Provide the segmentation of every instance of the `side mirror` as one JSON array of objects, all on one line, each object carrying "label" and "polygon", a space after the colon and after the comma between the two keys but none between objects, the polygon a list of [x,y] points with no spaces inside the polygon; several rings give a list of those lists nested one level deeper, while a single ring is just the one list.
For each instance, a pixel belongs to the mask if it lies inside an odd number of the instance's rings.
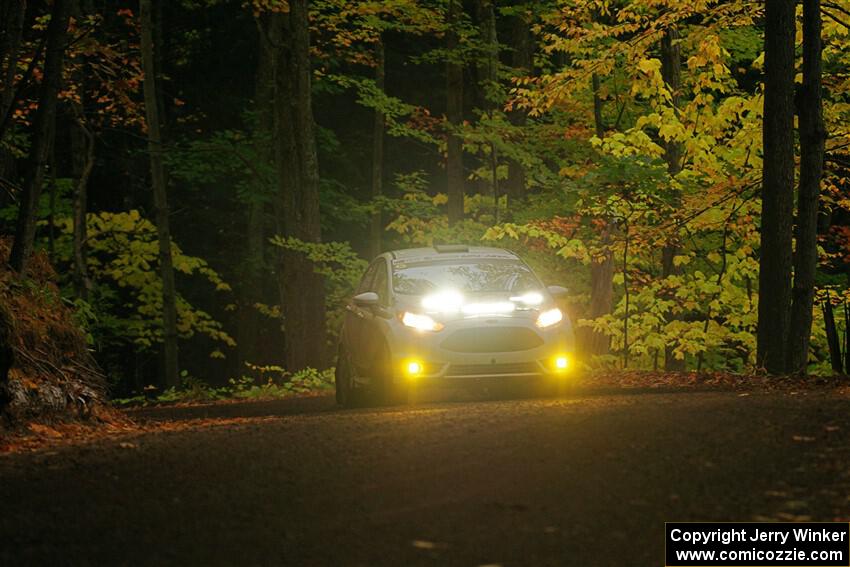
[{"label": "side mirror", "polygon": [[569,294],[569,290],[564,287],[555,285],[547,286],[548,292],[556,299],[561,299]]},{"label": "side mirror", "polygon": [[379,304],[379,297],[377,293],[373,292],[364,292],[353,297],[353,303],[360,307],[373,307]]}]

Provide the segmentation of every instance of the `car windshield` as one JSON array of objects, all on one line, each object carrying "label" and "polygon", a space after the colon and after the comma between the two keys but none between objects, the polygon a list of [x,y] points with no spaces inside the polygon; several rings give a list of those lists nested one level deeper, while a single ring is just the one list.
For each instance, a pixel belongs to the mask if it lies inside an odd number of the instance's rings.
[{"label": "car windshield", "polygon": [[393,288],[396,293],[404,295],[423,295],[440,290],[449,289],[464,293],[485,293],[502,292],[517,293],[539,289],[540,283],[529,268],[518,260],[473,259],[420,263],[395,261],[393,265]]}]

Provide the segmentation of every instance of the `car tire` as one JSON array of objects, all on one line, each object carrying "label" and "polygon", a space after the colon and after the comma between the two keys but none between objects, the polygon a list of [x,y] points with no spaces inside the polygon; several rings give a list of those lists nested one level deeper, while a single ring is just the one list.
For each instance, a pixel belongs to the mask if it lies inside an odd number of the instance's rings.
[{"label": "car tire", "polygon": [[340,349],[335,370],[335,391],[336,401],[340,406],[350,408],[358,406],[361,396],[359,390],[354,383],[351,363],[348,354],[342,349]]}]

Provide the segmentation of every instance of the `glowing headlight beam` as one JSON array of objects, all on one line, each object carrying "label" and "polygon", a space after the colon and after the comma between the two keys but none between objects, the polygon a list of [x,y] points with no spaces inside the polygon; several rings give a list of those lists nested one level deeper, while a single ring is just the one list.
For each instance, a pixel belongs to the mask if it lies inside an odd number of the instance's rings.
[{"label": "glowing headlight beam", "polygon": [[401,317],[401,321],[405,326],[413,328],[420,331],[440,331],[444,326],[427,315],[419,314],[408,312],[404,312]]},{"label": "glowing headlight beam", "polygon": [[467,315],[479,315],[502,314],[513,312],[516,308],[515,303],[508,301],[502,301],[504,302],[482,303],[472,303],[462,306],[462,312]]},{"label": "glowing headlight beam", "polygon": [[542,312],[539,315],[536,321],[536,325],[541,328],[546,328],[557,324],[563,320],[563,314],[560,309],[556,307]]},{"label": "glowing headlight beam", "polygon": [[404,365],[404,369],[407,376],[414,377],[422,374],[424,369],[423,365],[420,361],[416,360],[408,360]]},{"label": "glowing headlight beam", "polygon": [[560,355],[555,357],[554,362],[554,367],[557,372],[564,372],[569,369],[570,363],[569,357],[566,355]]},{"label": "glowing headlight beam", "polygon": [[528,292],[522,295],[511,297],[510,300],[514,302],[518,302],[527,305],[539,305],[543,302],[544,298],[542,294],[538,292]]},{"label": "glowing headlight beam", "polygon": [[464,298],[462,294],[454,290],[444,290],[431,294],[427,295],[422,299],[421,304],[424,310],[428,312],[451,313],[455,313],[459,311],[464,302]]}]

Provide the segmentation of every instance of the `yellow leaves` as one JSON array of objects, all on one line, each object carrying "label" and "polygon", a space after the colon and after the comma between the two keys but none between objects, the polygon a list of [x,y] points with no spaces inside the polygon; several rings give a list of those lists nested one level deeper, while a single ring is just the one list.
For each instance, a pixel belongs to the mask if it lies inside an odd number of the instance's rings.
[{"label": "yellow leaves", "polygon": [[637,66],[640,71],[648,75],[653,75],[661,72],[661,60],[652,58],[654,59],[642,59],[639,61]]},{"label": "yellow leaves", "polygon": [[638,61],[637,68],[640,73],[633,82],[631,90],[631,94],[636,97],[657,98],[664,100],[670,100],[670,94],[664,81],[661,72],[661,60],[653,58],[651,59],[643,58]]},{"label": "yellow leaves", "polygon": [[432,199],[432,203],[437,206],[447,204],[448,202],[448,198],[447,194],[443,193],[437,193]]},{"label": "yellow leaves", "polygon": [[563,166],[558,172],[559,176],[572,179],[576,179],[580,178],[586,174],[589,169],[587,165],[582,163],[576,164],[571,164]]},{"label": "yellow leaves", "polygon": [[624,133],[620,132],[614,133],[601,140],[595,137],[590,141],[594,146],[611,155],[617,157],[647,156],[660,158],[664,153],[664,149],[654,142],[650,136],[641,130],[635,129],[631,129]]},{"label": "yellow leaves", "polygon": [[[122,335],[142,348],[149,348],[162,340],[161,324],[162,288],[159,272],[157,231],[154,224],[142,216],[137,209],[118,213],[103,212],[87,215],[88,244],[89,248],[88,265],[90,275],[105,288],[110,288],[120,305],[126,306],[126,313],[110,324],[120,326]],[[202,334],[222,344],[232,346],[235,342],[211,316],[195,308],[182,297],[178,297],[178,329],[182,336],[187,337],[197,334]],[[172,243],[172,253],[175,270],[188,275],[204,279],[218,291],[230,291],[230,287],[203,259],[186,255],[177,244]],[[74,225],[69,218],[57,218],[56,227],[68,238]],[[70,255],[70,249],[63,247],[64,252]]]},{"label": "yellow leaves", "polygon": [[289,13],[289,5],[287,0],[251,0],[250,5],[254,16],[257,17],[265,13]]},{"label": "yellow leaves", "polygon": [[673,264],[678,267],[691,263],[691,257],[687,255],[677,255],[673,257]]},{"label": "yellow leaves", "polygon": [[658,133],[660,137],[666,140],[678,140],[683,138],[686,134],[685,130],[682,124],[678,122],[673,123],[665,123],[659,128]]}]

